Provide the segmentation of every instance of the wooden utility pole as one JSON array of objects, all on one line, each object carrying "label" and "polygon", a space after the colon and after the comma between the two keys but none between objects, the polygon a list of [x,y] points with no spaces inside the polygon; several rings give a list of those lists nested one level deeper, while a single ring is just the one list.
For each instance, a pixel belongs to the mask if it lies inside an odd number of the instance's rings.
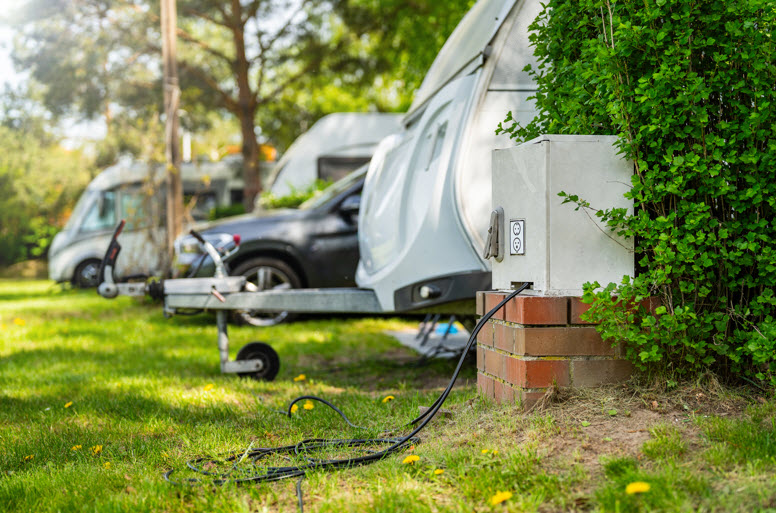
[{"label": "wooden utility pole", "polygon": [[162,36],[164,104],[166,117],[165,130],[167,181],[167,216],[166,220],[167,234],[167,247],[168,263],[172,261],[174,239],[182,232],[183,206],[181,171],[181,159],[178,134],[179,122],[178,114],[180,95],[176,58],[177,53],[176,46],[177,21],[176,0],[161,0],[161,30]]}]

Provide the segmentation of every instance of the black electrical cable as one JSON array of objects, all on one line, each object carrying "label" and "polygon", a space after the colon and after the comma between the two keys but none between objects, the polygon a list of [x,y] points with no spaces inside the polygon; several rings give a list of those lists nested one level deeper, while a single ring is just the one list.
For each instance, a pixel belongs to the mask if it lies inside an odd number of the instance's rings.
[{"label": "black electrical cable", "polygon": [[[473,330],[447,387],[426,411],[402,427],[418,425],[408,434],[396,437],[357,439],[306,439],[296,444],[278,447],[254,449],[250,447],[245,451],[230,453],[224,456],[220,460],[201,457],[187,462],[187,467],[192,471],[204,476],[209,476],[213,484],[260,482],[271,482],[298,477],[297,488],[297,496],[301,512],[303,509],[301,487],[301,480],[309,470],[332,470],[372,463],[400,450],[407,442],[418,443],[420,439],[416,435],[433,419],[451,392],[467,356],[484,324],[501,308],[509,301],[527,288],[528,284],[524,284],[506,297],[482,317]],[[312,455],[333,448],[364,448],[366,454],[357,457],[328,459],[313,458]],[[305,459],[305,464],[280,467],[274,466],[261,466],[261,460],[276,455],[285,455]],[[351,422],[343,412],[327,400],[314,396],[302,396],[293,400],[289,405],[286,413],[290,418],[293,405],[301,400],[314,400],[326,405],[335,411],[350,426],[357,429],[366,429]],[[166,480],[174,484],[195,484],[205,482],[197,478],[189,478],[182,481],[175,481],[170,478],[177,469],[172,469],[163,474]],[[222,463],[232,463],[232,470],[227,472],[211,472],[203,467],[209,465],[217,465]],[[250,473],[237,467],[248,457],[252,460],[256,473]],[[386,447],[381,450],[372,450],[369,448]],[[397,429],[383,430],[389,434]]]}]

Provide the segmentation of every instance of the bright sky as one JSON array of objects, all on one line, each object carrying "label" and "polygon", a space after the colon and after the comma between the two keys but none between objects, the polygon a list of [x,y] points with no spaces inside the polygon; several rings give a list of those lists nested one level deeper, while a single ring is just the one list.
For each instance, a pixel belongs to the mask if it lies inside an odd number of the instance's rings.
[{"label": "bright sky", "polygon": [[[11,14],[12,10],[23,4],[25,0],[0,0],[0,94],[6,84],[17,85],[22,81],[23,75],[15,70],[10,57],[12,47],[14,31],[13,27],[2,24],[2,17]],[[101,137],[104,133],[104,127],[102,121],[92,122],[80,122],[70,119],[66,119],[61,123],[60,132],[67,138],[63,142],[65,146],[78,146],[82,141]]]},{"label": "bright sky", "polygon": [[2,18],[12,13],[19,5],[24,3],[24,0],[0,0],[0,87],[6,83],[17,83],[19,80],[15,72],[9,56],[11,48],[13,33],[12,28],[2,24]]},{"label": "bright sky", "polygon": [[5,27],[0,27],[0,85],[10,82],[15,84],[18,80],[17,74],[15,72],[9,56],[12,39],[12,31]]}]

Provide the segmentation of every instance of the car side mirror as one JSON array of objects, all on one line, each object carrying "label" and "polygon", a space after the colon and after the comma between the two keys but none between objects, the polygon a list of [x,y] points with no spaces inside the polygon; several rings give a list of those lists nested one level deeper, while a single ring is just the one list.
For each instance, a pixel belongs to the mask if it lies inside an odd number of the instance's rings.
[{"label": "car side mirror", "polygon": [[351,218],[357,216],[360,206],[361,199],[360,194],[354,194],[344,199],[339,208],[339,210],[342,214]]}]

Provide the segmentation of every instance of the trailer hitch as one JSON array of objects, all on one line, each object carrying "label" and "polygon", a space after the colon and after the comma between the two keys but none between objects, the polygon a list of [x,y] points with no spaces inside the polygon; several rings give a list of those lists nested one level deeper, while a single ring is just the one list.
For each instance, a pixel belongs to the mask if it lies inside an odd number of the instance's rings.
[{"label": "trailer hitch", "polygon": [[[176,312],[176,308],[169,305],[171,298],[195,300],[203,310],[207,310],[212,300],[222,303],[226,302],[229,295],[245,291],[246,278],[242,276],[231,277],[227,275],[222,256],[215,247],[194,230],[190,232],[203,246],[215,263],[215,276],[211,278],[186,278],[182,279],[150,280],[143,282],[122,282],[115,278],[116,263],[122,247],[117,240],[125,225],[123,219],[115,230],[100,266],[98,292],[104,298],[112,299],[120,295],[124,296],[141,297],[147,295],[155,299],[163,299],[165,316],[173,316]],[[279,357],[272,347],[262,342],[251,342],[240,349],[235,360],[229,360],[229,342],[227,330],[228,310],[219,308],[216,310],[217,339],[222,373],[233,373],[259,380],[272,381],[279,371]]]}]

